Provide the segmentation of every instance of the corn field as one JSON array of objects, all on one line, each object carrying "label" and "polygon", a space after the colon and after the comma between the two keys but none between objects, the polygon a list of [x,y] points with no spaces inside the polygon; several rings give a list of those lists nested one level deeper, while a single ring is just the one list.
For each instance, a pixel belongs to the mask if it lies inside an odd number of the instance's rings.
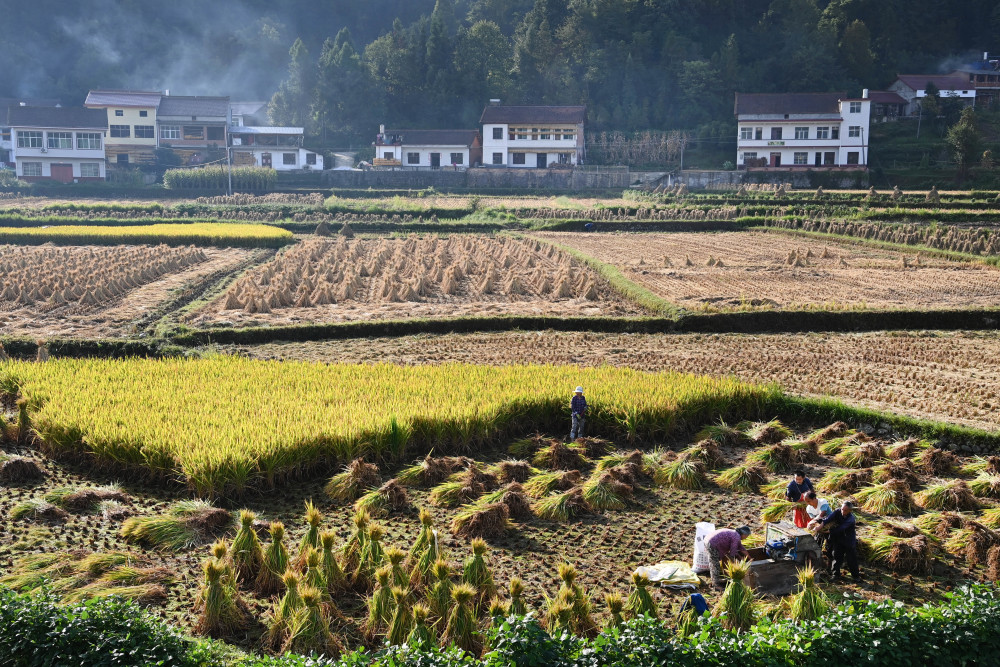
[{"label": "corn field", "polygon": [[[227,189],[229,182],[229,169],[225,166],[208,166],[194,169],[171,169],[166,171],[163,178],[164,186],[169,189]],[[274,189],[277,179],[277,173],[274,169],[261,167],[232,167],[232,188],[236,191],[266,192]]]},{"label": "corn field", "polygon": [[33,228],[0,227],[0,243],[27,245],[54,243],[64,245],[85,245],[152,244],[246,247],[279,247],[293,241],[293,234],[281,228],[260,224],[216,223],[183,223],[179,224],[159,224],[135,226],[75,226],[71,225]]},{"label": "corn field", "polygon": [[778,390],[735,381],[672,373],[644,373],[625,369],[536,366],[487,367],[457,364],[428,367],[263,362],[231,357],[203,360],[56,360],[43,364],[12,362],[0,363],[0,394],[22,396],[24,415],[48,450],[57,454],[87,454],[106,464],[143,469],[153,476],[181,478],[201,496],[237,495],[252,487],[367,453],[379,458],[394,459],[417,450],[471,448],[512,431],[523,433],[560,424],[567,416],[571,388],[581,383],[589,389],[592,429],[632,440],[656,440],[681,425],[698,424],[731,414],[746,415],[775,399]]}]

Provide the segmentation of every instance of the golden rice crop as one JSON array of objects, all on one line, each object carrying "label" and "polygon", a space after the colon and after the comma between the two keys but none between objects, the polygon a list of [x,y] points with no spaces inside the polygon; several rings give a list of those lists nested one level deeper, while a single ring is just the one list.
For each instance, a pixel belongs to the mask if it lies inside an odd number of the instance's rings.
[{"label": "golden rice crop", "polygon": [[251,486],[275,483],[287,471],[308,469],[311,464],[334,458],[345,462],[366,451],[378,459],[398,459],[406,450],[474,446],[517,429],[524,432],[561,426],[569,389],[582,382],[590,387],[590,423],[597,432],[646,441],[662,437],[677,427],[704,423],[726,413],[753,412],[777,398],[777,390],[728,379],[714,379],[670,372],[650,373],[611,367],[589,369],[534,365],[495,367],[455,364],[416,367],[257,361],[232,357],[195,360],[108,360],[58,359],[45,364],[6,362],[0,367],[0,393],[21,394],[30,422],[51,452],[89,453],[105,463],[140,466],[159,476],[180,476],[199,495],[239,494]]},{"label": "golden rice crop", "polygon": [[128,226],[66,225],[42,227],[0,227],[0,243],[31,245],[49,243],[79,245],[149,244],[230,246],[249,247],[278,247],[294,242],[294,237],[291,232],[274,226],[259,224],[225,223],[165,223],[160,224]]}]

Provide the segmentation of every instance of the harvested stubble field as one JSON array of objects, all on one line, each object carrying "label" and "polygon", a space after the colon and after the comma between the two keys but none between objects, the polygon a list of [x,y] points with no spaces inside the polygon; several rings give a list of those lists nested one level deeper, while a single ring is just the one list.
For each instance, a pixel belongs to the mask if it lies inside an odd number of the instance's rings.
[{"label": "harvested stubble field", "polygon": [[[588,591],[598,623],[606,619],[605,592],[628,593],[633,568],[670,559],[690,560],[696,521],[706,520],[722,525],[751,524],[757,540],[762,532],[761,514],[789,476],[785,469],[763,474],[770,487],[754,492],[734,492],[718,487],[718,471],[747,463],[749,454],[776,450],[774,446],[743,439],[740,444],[690,446],[689,440],[666,440],[660,450],[644,452],[642,468],[629,488],[623,509],[587,510],[570,521],[547,520],[530,515],[516,519],[502,534],[488,538],[487,564],[499,589],[504,590],[513,575],[525,580],[524,603],[542,616],[558,585],[557,567],[566,561],[577,567],[577,582]],[[196,602],[209,542],[221,535],[232,539],[236,527],[201,533],[191,544],[169,549],[122,538],[121,527],[126,518],[164,515],[181,497],[135,480],[115,488],[118,500],[88,507],[67,505],[65,493],[116,481],[112,476],[85,474],[33,452],[29,457],[41,465],[46,475],[41,481],[0,484],[0,514],[6,519],[17,506],[45,499],[68,508],[47,520],[27,517],[9,521],[9,530],[0,534],[0,573],[23,572],[23,558],[53,560],[66,569],[82,558],[100,573],[100,563],[126,561],[131,569],[154,565],[156,571],[129,569],[130,577],[156,575],[164,584],[137,586],[123,592],[143,599],[153,613],[189,631],[196,629]],[[990,570],[957,545],[970,541],[969,529],[988,540],[998,537],[984,527],[971,527],[972,513],[955,520],[931,514],[921,526],[930,548],[915,565],[929,568],[911,575],[871,551],[874,562],[863,564],[866,584],[820,582],[832,598],[848,592],[872,599],[893,598],[913,604],[935,600],[961,580],[991,578]],[[267,521],[282,521],[291,557],[307,533],[303,504],[313,500],[322,515],[321,528],[332,531],[337,554],[348,543],[354,530],[352,501],[327,498],[321,482],[293,484],[279,493],[249,499],[246,507],[256,513],[255,531],[267,542]],[[408,551],[420,533],[419,507],[430,511],[442,557],[458,572],[470,553],[470,543],[448,528],[465,507],[445,508],[433,500],[433,486],[407,482],[405,506],[374,520],[384,528],[382,545]],[[357,590],[337,593],[332,600],[345,616],[333,625],[347,646],[379,643],[382,637],[366,638],[361,628],[367,615],[365,592]],[[711,473],[700,472],[700,489],[672,488],[650,471],[679,460],[702,457],[712,451]],[[63,595],[106,594],[115,581],[99,581],[82,588],[90,578],[63,571],[57,585]],[[809,447],[796,447],[809,476],[817,480],[828,473],[849,470]],[[462,464],[476,470],[485,483],[511,454],[487,449]],[[254,619],[266,620],[277,599],[256,594],[243,582],[241,595]],[[651,588],[660,616],[672,617],[686,593]],[[870,547],[887,533],[877,514],[861,513],[860,533]],[[596,455],[579,459],[583,479],[599,477],[607,464]],[[235,641],[248,648],[260,647],[262,626],[255,621],[247,633],[236,635]],[[932,488],[948,477],[919,472],[913,489]],[[636,458],[627,446],[603,443],[616,461]],[[810,435],[821,446],[837,435],[866,439],[834,424],[831,436]],[[381,480],[403,479],[400,467],[380,467]],[[982,521],[994,525],[989,500],[981,500]],[[41,582],[37,577],[10,581],[31,588]],[[804,430],[785,442],[805,442]],[[748,433],[764,433],[759,424],[744,429]],[[914,457],[919,457],[920,443],[909,443]],[[719,595],[706,589],[710,604]],[[414,590],[415,601],[426,593]],[[108,562],[90,555],[108,556]]]},{"label": "harvested stubble field", "polygon": [[182,480],[201,496],[240,495],[252,487],[269,486],[366,453],[387,461],[411,451],[465,449],[507,433],[543,427],[561,418],[568,390],[580,382],[591,386],[591,419],[595,428],[641,441],[659,438],[690,423],[732,413],[755,414],[779,398],[774,390],[726,379],[710,379],[672,373],[642,373],[626,369],[537,366],[490,367],[452,364],[439,366],[341,365],[265,362],[225,357],[201,360],[55,360],[47,363],[9,362],[0,363],[0,395],[22,398],[26,418],[48,452],[131,469],[148,476]]},{"label": "harvested stubble field", "polygon": [[128,325],[164,301],[176,290],[203,277],[235,266],[248,257],[250,250],[237,249],[153,246],[71,246],[65,247],[0,245],[0,333],[7,335],[30,335],[44,337],[59,335],[89,337],[121,336],[127,333]]},{"label": "harvested stubble field", "polygon": [[672,303],[694,310],[713,311],[768,309],[933,309],[993,307],[1000,299],[1000,269],[985,264],[960,262],[845,243],[818,241],[765,232],[726,232],[722,233],[573,234],[561,233],[538,233],[539,238],[565,244],[621,269],[626,276]]},{"label": "harvested stubble field", "polygon": [[666,335],[543,332],[425,335],[403,337],[225,347],[227,351],[257,358],[359,363],[433,364],[451,362],[491,364],[542,363],[626,367],[649,371],[673,370],[718,376],[734,376],[749,382],[777,382],[789,393],[811,397],[833,395],[848,403],[903,414],[991,430],[1000,430],[1000,367],[983,361],[1000,358],[1000,334],[989,332],[818,334],[700,334]]},{"label": "harvested stubble field", "polygon": [[609,284],[588,266],[549,245],[503,237],[453,236],[447,238],[413,236],[403,239],[386,238],[368,239],[320,238],[307,240],[279,255],[276,259],[241,276],[217,301],[187,317],[189,323],[200,326],[222,322],[240,324],[272,324],[506,314],[554,315],[638,315],[641,310],[613,292]]}]

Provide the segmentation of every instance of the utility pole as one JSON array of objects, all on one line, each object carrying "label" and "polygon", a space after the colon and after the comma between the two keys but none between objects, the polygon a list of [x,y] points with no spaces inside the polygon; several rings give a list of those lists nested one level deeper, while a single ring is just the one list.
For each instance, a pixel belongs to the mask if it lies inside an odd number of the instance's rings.
[{"label": "utility pole", "polygon": [[227,146],[227,154],[228,176],[228,195],[232,196],[232,161],[231,146]]},{"label": "utility pole", "polygon": [[921,123],[922,115],[922,105],[918,105],[918,123],[916,137],[919,138],[920,134]]}]

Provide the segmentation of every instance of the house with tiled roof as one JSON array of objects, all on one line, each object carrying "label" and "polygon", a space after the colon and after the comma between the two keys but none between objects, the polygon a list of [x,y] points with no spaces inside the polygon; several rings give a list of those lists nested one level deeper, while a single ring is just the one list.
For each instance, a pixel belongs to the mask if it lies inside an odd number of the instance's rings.
[{"label": "house with tiled roof", "polygon": [[519,168],[546,168],[552,166],[569,166],[583,163],[585,159],[584,127],[586,118],[586,106],[503,106],[499,100],[491,100],[481,115],[483,162],[485,166],[499,166]]},{"label": "house with tiled roof", "polygon": [[60,105],[59,100],[46,98],[12,97],[0,97],[0,168],[14,168],[14,161],[12,155],[12,137],[11,128],[5,124],[7,119],[7,110],[9,106],[55,107]]},{"label": "house with tiled roof", "polygon": [[228,142],[228,129],[231,122],[231,110],[229,97],[163,95],[160,101],[157,113],[158,146],[171,148],[184,164],[194,165],[201,164],[216,158],[220,151],[224,155]]},{"label": "house with tiled roof", "polygon": [[867,164],[871,100],[866,89],[861,98],[850,98],[844,92],[822,93],[736,94],[734,111],[737,121],[737,166],[742,169],[864,169]]},{"label": "house with tiled roof", "polygon": [[106,176],[104,144],[108,123],[104,110],[79,107],[38,107],[14,105],[6,109],[6,124],[12,131],[12,154],[18,178],[27,181],[53,180],[65,183],[104,180]]},{"label": "house with tiled roof", "polygon": [[906,101],[905,115],[916,115],[920,108],[922,100],[926,97],[928,85],[933,84],[937,89],[940,98],[956,99],[962,102],[963,106],[971,106],[975,104],[976,96],[976,89],[974,84],[969,81],[967,76],[957,73],[938,75],[914,74],[899,74],[894,82],[886,90],[896,93]]},{"label": "house with tiled roof", "polygon": [[109,163],[122,166],[138,164],[152,164],[155,160],[155,150],[157,146],[156,121],[158,108],[163,93],[159,91],[101,89],[89,91],[84,107],[104,110],[107,116],[108,126],[108,135],[105,151]]},{"label": "house with tiled roof", "polygon": [[379,167],[414,169],[437,169],[444,168],[461,170],[482,162],[482,144],[478,130],[472,129],[387,129],[382,125],[374,143],[375,149],[374,166]]}]

